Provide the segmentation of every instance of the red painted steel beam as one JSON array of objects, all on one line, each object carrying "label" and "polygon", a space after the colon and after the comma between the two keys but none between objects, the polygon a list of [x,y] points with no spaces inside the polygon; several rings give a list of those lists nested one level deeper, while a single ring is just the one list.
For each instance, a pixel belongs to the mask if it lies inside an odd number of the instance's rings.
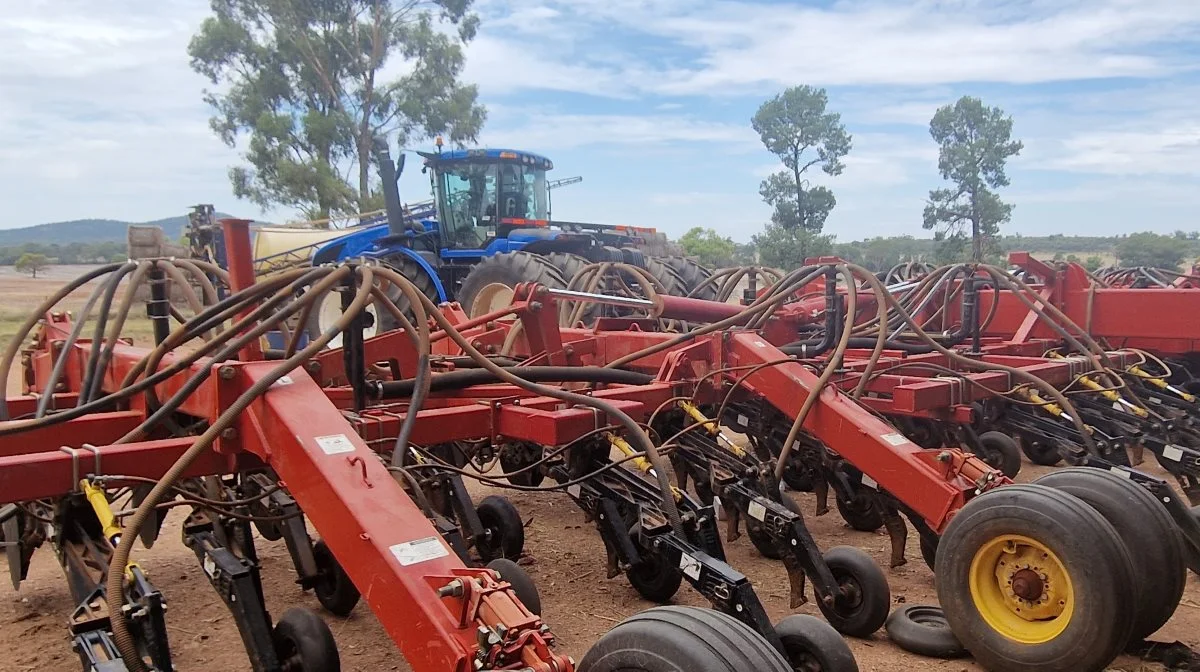
[{"label": "red painted steel beam", "polygon": [[[910,441],[891,425],[879,419],[833,386],[828,386],[821,394],[804,425],[807,430],[910,507],[936,531],[941,532],[949,521],[950,515],[964,504],[968,493],[974,490],[974,480],[985,474],[996,474],[996,484],[1007,481],[977,459],[965,457],[956,451],[925,450]],[[817,376],[798,362],[763,367],[746,377],[743,385],[766,398],[774,407],[793,418],[817,383]],[[727,360],[732,367],[782,360],[783,355],[758,335],[750,332],[732,332],[727,339]],[[938,460],[940,453],[946,453],[947,460]],[[736,379],[736,371],[726,375]]]},{"label": "red painted steel beam", "polygon": [[139,411],[118,411],[107,413],[94,413],[58,424],[29,429],[19,433],[0,436],[0,457],[50,451],[57,451],[61,446],[104,445],[112,443],[140,424],[145,416]]},{"label": "red painted steel beam", "polygon": [[[379,620],[415,670],[469,672],[477,646],[474,621],[462,624],[456,617],[456,598],[439,599],[434,590],[449,582],[449,577],[466,571],[454,553],[337,408],[332,405],[308,375],[296,371],[291,385],[275,386],[254,403],[239,420],[241,446],[269,462],[343,566]],[[273,368],[271,363],[254,362],[238,366],[238,382],[244,390]],[[487,598],[510,609],[517,608],[503,591]]]},{"label": "red painted steel beam", "polygon": [[[91,474],[132,476],[157,479],[193,444],[195,438],[183,438],[115,445],[99,445],[93,450],[77,449],[74,457],[67,451],[55,449],[32,453],[0,457],[0,503],[24,502],[44,498],[58,497],[77,489],[78,479]],[[233,472],[235,466],[230,460],[207,450],[184,473],[185,478]],[[100,454],[99,469],[96,460],[96,451]]]}]

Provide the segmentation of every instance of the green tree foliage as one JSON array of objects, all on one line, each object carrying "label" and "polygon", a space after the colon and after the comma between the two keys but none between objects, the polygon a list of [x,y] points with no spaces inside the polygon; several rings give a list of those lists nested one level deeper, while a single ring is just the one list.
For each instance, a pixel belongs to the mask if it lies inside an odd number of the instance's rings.
[{"label": "green tree foliage", "polygon": [[[838,114],[826,111],[828,99],[825,90],[806,86],[796,86],[788,89],[762,104],[752,119],[752,125],[767,149],[780,158],[786,169],[773,174],[760,184],[760,193],[766,203],[773,206],[772,223],[785,229],[796,229],[818,235],[837,202],[832,192],[824,186],[810,186],[804,176],[810,168],[818,167],[829,176],[839,175],[845,167],[841,160],[851,149],[852,137],[846,132]],[[802,245],[815,237],[810,235],[794,238]],[[801,258],[808,252],[801,247]]]},{"label": "green tree foliage", "polygon": [[752,238],[759,257],[759,263],[766,266],[789,270],[802,266],[806,258],[830,255],[833,251],[833,235],[822,235],[800,228],[788,228],[772,222],[766,226],[761,234],[757,234]]},{"label": "green tree foliage", "polygon": [[1120,266],[1144,266],[1178,270],[1186,255],[1186,251],[1178,239],[1149,232],[1129,234],[1117,245],[1116,252]]},{"label": "green tree foliage", "polygon": [[729,237],[722,237],[712,228],[694,227],[685,233],[678,241],[688,256],[696,257],[701,263],[710,267],[724,267],[732,264],[737,250],[736,244]]},{"label": "green tree foliage", "polygon": [[49,266],[50,262],[49,258],[42,254],[28,252],[21,255],[15,262],[14,267],[18,272],[22,272],[29,273],[33,278],[37,278],[38,272],[42,271]]},{"label": "green tree foliage", "polygon": [[932,190],[924,213],[924,229],[935,229],[947,250],[943,255],[948,258],[961,258],[965,239],[970,241],[970,259],[977,261],[983,260],[999,231],[999,226],[1009,220],[1013,206],[1002,202],[994,190],[1010,184],[1004,166],[1010,157],[1018,155],[1024,146],[1021,142],[1011,140],[1012,120],[999,107],[985,107],[979,98],[965,96],[954,104],[939,108],[930,122],[930,134],[939,145],[939,170],[943,178],[953,183],[954,187]]},{"label": "green tree foliage", "polygon": [[[473,141],[487,116],[477,101],[477,88],[458,81],[464,63],[463,46],[474,37],[479,20],[470,11],[472,0],[211,0],[213,15],[206,19],[188,47],[192,67],[218,88],[204,93],[215,112],[210,125],[226,144],[235,148],[241,135],[247,135],[246,165],[230,169],[235,194],[265,207],[279,205],[300,209],[312,220],[360,211],[372,201],[371,152],[375,138],[398,136],[399,147],[440,133],[456,146]],[[405,72],[395,79],[384,78],[384,67]]]}]

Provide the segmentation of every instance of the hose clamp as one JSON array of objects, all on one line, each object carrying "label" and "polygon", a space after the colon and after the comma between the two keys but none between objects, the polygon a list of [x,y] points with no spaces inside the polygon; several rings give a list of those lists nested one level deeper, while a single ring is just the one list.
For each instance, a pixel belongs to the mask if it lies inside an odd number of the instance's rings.
[{"label": "hose clamp", "polygon": [[81,449],[92,453],[94,458],[94,467],[93,476],[99,476],[103,475],[101,458],[102,454],[101,450],[97,447],[86,443],[81,445]]}]

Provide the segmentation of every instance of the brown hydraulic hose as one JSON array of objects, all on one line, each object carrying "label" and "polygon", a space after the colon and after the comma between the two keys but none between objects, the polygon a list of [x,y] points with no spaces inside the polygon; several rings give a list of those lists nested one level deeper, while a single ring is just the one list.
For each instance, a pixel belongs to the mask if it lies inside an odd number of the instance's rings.
[{"label": "brown hydraulic hose", "polygon": [[776,480],[781,480],[794,444],[808,415],[831,378],[839,368],[848,345],[857,312],[857,291],[856,284],[849,268],[843,264],[838,264],[835,271],[844,278],[847,288],[846,298],[848,305],[845,318],[845,324],[839,341],[825,363],[825,367],[813,388],[805,399],[793,422],[775,465],[774,473]]},{"label": "brown hydraulic hose", "polygon": [[103,373],[106,369],[133,304],[137,288],[141,286],[152,265],[152,261],[146,260],[139,263],[137,268],[131,276],[114,317],[111,321],[105,338],[94,368],[89,367],[90,385],[84,385],[77,406],[88,402],[100,391],[104,377]]},{"label": "brown hydraulic hose", "polygon": [[125,533],[112,554],[106,579],[106,592],[114,643],[131,672],[149,672],[138,653],[135,639],[130,631],[123,611],[124,599],[123,585],[125,568],[138,532],[158,503],[186,470],[220,435],[227,428],[233,425],[244,411],[274,383],[320,351],[335,336],[345,329],[366,304],[373,281],[373,273],[370,267],[359,267],[362,274],[360,287],[349,307],[333,326],[295,355],[276,366],[235,400],[173,465],[150,491],[128,520]]}]

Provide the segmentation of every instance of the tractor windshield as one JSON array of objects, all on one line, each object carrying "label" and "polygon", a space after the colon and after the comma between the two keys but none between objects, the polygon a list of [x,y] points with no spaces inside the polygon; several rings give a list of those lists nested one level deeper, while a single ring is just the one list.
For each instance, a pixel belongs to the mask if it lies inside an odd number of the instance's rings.
[{"label": "tractor windshield", "polygon": [[547,192],[545,170],[515,163],[460,163],[448,165],[440,169],[439,195],[443,200],[442,228],[454,247],[480,248],[486,245],[487,239],[495,234],[495,227],[504,219],[547,219]]}]

